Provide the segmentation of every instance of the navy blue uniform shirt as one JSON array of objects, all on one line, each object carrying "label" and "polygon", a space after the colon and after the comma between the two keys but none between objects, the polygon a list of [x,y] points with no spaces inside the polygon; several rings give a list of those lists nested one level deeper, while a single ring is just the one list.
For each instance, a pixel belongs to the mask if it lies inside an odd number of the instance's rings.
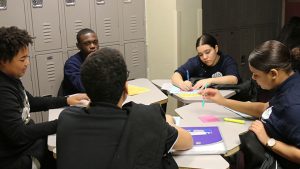
[{"label": "navy blue uniform shirt", "polygon": [[[300,84],[300,75],[297,71],[295,74],[290,77],[278,87],[273,98],[270,100],[269,105],[270,107],[264,112],[262,116],[262,120],[264,123],[267,132],[269,136],[276,139],[288,144],[293,145],[300,148]],[[287,160],[281,159],[282,162],[285,167],[290,169],[295,168],[300,168],[300,165],[293,164]]]},{"label": "navy blue uniform shirt", "polygon": [[228,75],[232,75],[237,77],[238,79],[238,83],[240,83],[241,79],[238,71],[237,64],[234,59],[230,56],[221,54],[218,63],[214,66],[210,67],[203,63],[199,57],[198,55],[191,58],[184,64],[178,68],[175,72],[176,72],[180,73],[183,79],[183,80],[187,80],[187,70],[189,74],[189,77],[196,77],[211,78],[224,76]]},{"label": "navy blue uniform shirt", "polygon": [[80,68],[85,59],[85,57],[79,52],[69,58],[66,62],[64,66],[64,78],[63,83],[64,95],[70,95],[72,94],[85,92],[85,90],[82,84],[80,76]]}]

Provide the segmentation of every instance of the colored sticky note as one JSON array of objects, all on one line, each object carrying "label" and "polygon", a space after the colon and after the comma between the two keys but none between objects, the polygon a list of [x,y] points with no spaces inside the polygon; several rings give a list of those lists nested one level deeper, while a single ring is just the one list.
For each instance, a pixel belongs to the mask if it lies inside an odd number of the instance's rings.
[{"label": "colored sticky note", "polygon": [[198,118],[204,123],[215,122],[221,121],[219,119],[219,118],[213,115],[203,115]]},{"label": "colored sticky note", "polygon": [[128,85],[128,95],[130,96],[139,94],[144,93],[150,91],[148,88],[131,85]]}]

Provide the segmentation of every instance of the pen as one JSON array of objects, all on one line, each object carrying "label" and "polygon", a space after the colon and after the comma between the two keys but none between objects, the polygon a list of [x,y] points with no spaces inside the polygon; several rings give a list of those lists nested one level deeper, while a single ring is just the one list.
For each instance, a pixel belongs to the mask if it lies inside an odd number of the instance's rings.
[{"label": "pen", "polygon": [[[205,99],[203,97],[202,102],[202,107],[204,107],[205,103]],[[204,88],[202,89],[205,90],[207,88],[208,84],[209,83],[205,84]]]},{"label": "pen", "polygon": [[186,69],[186,74],[188,82],[190,80],[189,73],[188,69],[187,71]]},{"label": "pen", "polygon": [[245,124],[245,121],[243,120],[231,118],[224,118],[224,121],[229,122],[237,123],[241,124]]}]

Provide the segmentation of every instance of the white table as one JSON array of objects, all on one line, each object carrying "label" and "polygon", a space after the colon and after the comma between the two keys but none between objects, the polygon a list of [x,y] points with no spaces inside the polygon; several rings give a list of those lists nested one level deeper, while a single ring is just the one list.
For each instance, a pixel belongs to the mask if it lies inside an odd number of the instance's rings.
[{"label": "white table", "polygon": [[[175,109],[176,113],[183,119],[180,122],[180,126],[190,127],[195,126],[218,126],[219,128],[226,146],[228,155],[229,155],[233,152],[229,150],[234,150],[239,146],[240,142],[239,138],[239,134],[243,132],[248,130],[249,127],[252,122],[251,120],[247,120],[223,107],[214,103],[206,103],[203,109],[201,102],[197,102],[199,103],[194,103]],[[221,121],[215,122],[211,122],[203,123],[199,118],[199,117],[205,115],[212,115],[218,118]],[[245,124],[242,124],[222,121],[226,117],[238,119],[242,119],[245,120]]]}]

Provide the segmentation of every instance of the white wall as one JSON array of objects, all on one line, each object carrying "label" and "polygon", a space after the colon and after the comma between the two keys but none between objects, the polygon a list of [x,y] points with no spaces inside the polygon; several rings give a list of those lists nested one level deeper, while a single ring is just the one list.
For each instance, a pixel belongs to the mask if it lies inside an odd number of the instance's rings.
[{"label": "white wall", "polygon": [[189,58],[196,54],[195,45],[195,41],[202,32],[202,0],[146,0],[146,38],[147,52],[148,74],[148,79],[168,79],[173,73],[175,69]]}]

